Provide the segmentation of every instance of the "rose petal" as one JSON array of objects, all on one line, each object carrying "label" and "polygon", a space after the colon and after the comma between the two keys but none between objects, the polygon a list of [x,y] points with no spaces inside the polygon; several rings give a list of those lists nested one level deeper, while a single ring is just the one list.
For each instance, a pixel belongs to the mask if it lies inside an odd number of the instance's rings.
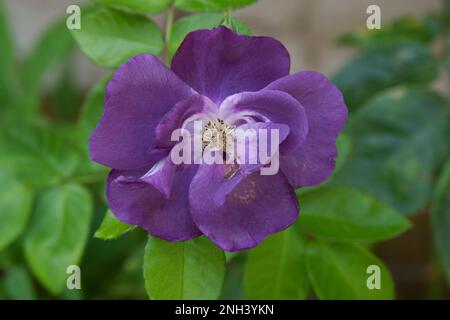
[{"label": "rose petal", "polygon": [[128,224],[137,225],[148,231],[151,235],[167,241],[181,241],[188,240],[200,235],[201,233],[193,222],[190,214],[190,210],[188,198],[188,191],[189,185],[197,169],[195,166],[184,166],[178,168],[173,177],[172,187],[169,200],[154,186],[140,177],[145,174],[145,170],[137,171],[128,171],[112,170],[108,178],[107,189],[107,198],[110,209],[120,220]]},{"label": "rose petal", "polygon": [[235,251],[248,249],[254,247],[268,236],[285,229],[296,221],[299,211],[295,194],[282,173],[272,176],[262,176],[259,172],[246,176],[238,175],[229,180],[223,181],[227,166],[221,165],[201,165],[191,184],[189,195],[193,220],[202,232],[219,247],[227,251]]},{"label": "rose petal", "polygon": [[237,120],[244,118],[251,118],[257,121],[270,122],[289,125],[290,133],[286,140],[280,145],[280,154],[287,154],[298,148],[303,143],[308,132],[308,123],[305,111],[302,105],[290,95],[279,91],[266,90],[257,92],[248,92],[237,94],[227,98],[221,105],[219,111],[220,115],[225,121],[233,123]]},{"label": "rose petal", "polygon": [[192,32],[187,36],[174,57],[172,63],[172,68],[176,74],[198,92],[207,96],[218,105],[227,97],[233,94],[245,91],[258,91],[277,79],[289,75],[290,61],[289,54],[284,46],[276,40],[268,37],[252,37],[237,34],[222,26],[211,30],[200,30]]},{"label": "rose petal", "polygon": [[294,188],[317,185],[327,179],[335,168],[335,160],[337,155],[336,142],[337,137],[343,128],[347,119],[347,109],[341,92],[323,74],[308,71],[297,73],[278,80],[268,86],[265,90],[280,90],[288,93],[300,102],[305,109],[308,121],[309,131],[305,141],[294,153],[281,157],[281,168]]},{"label": "rose petal", "polygon": [[[265,123],[257,122],[259,123],[246,124],[239,126],[236,131],[236,136],[241,129],[241,132],[246,132],[244,136],[235,139],[236,148],[235,149],[235,156],[239,163],[241,171],[246,174],[254,172],[264,166],[274,161],[279,161],[279,146],[288,136],[290,131],[288,125],[269,122]],[[274,142],[274,148],[272,148],[272,130],[277,130],[279,140]],[[254,135],[249,135],[247,129],[254,133]],[[245,154],[240,154],[243,148]]]},{"label": "rose petal", "polygon": [[125,170],[139,168],[146,166],[151,162],[150,154],[155,144],[155,128],[163,116],[178,102],[193,94],[192,89],[184,83],[170,70],[163,65],[154,55],[140,55],[131,59],[119,68],[107,86],[105,102],[105,111],[97,127],[90,137],[90,153],[93,160],[97,162],[115,169],[121,169]]}]

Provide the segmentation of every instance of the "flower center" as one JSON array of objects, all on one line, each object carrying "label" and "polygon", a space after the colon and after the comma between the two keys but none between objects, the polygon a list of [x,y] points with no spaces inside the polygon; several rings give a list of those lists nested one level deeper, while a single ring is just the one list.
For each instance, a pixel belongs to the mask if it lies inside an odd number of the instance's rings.
[{"label": "flower center", "polygon": [[208,149],[217,149],[222,150],[226,155],[228,150],[232,147],[232,143],[234,138],[234,131],[236,127],[226,123],[221,119],[216,119],[208,122],[204,127],[202,131],[202,142],[203,150]]}]

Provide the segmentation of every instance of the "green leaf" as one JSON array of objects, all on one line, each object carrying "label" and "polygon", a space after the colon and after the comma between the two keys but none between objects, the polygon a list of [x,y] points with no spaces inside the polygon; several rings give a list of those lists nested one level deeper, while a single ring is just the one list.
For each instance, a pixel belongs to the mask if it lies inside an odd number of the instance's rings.
[{"label": "green leaf", "polygon": [[232,27],[235,32],[239,34],[251,36],[252,35],[252,31],[250,27],[242,21],[236,18],[232,18],[231,23],[232,23]]},{"label": "green leaf", "polygon": [[[306,258],[306,262],[307,268],[315,293],[319,299],[341,300],[370,299],[394,299],[394,284],[390,272],[380,259],[375,256],[364,247],[351,244],[337,243],[328,243],[321,241],[308,244]],[[380,271],[380,289],[369,289],[367,285],[369,278],[372,274],[367,272],[368,266],[378,266]]]},{"label": "green leaf", "polygon": [[348,135],[346,134],[340,134],[336,142],[338,153],[336,160],[335,172],[339,171],[346,161],[351,147],[351,141]]},{"label": "green leaf", "polygon": [[40,37],[25,60],[22,66],[22,73],[21,78],[23,86],[23,92],[18,97],[16,109],[21,109],[20,114],[23,119],[23,115],[32,115],[37,111],[41,100],[40,96],[42,83],[46,76],[54,69],[66,65],[70,62],[75,43],[65,23],[65,19],[61,19],[51,25]]},{"label": "green leaf", "polygon": [[78,143],[83,151],[83,161],[80,162],[80,168],[78,168],[78,172],[85,174],[93,174],[106,175],[106,168],[94,162],[90,158],[89,151],[88,149],[89,145],[88,141],[90,136],[97,125],[104,111],[104,97],[107,83],[112,77],[107,76],[92,87],[84,101],[83,105],[82,105],[79,118],[77,123],[78,135]]},{"label": "green leaf", "polygon": [[[119,297],[124,300],[142,300],[147,299],[147,295],[142,275],[143,255],[145,244],[145,242],[141,241],[141,237],[139,237],[139,243],[135,243],[133,247],[126,252],[124,252],[125,260],[120,264],[122,267],[112,273],[114,277],[107,286],[107,288],[102,289],[101,292],[102,299],[116,299]],[[104,273],[101,267],[100,270],[99,276],[104,277]],[[111,247],[111,243],[107,243],[107,247]],[[93,285],[97,283],[94,278]],[[113,255],[114,255],[114,251],[111,250]]]},{"label": "green leaf", "polygon": [[[218,26],[223,22],[224,16],[223,14],[205,13],[207,14],[200,14],[187,16],[178,20],[174,25],[170,38],[169,47],[168,45],[169,56],[172,57],[176,52],[187,34],[195,30],[202,29],[212,29]],[[242,34],[251,35],[251,30],[244,23],[237,19],[233,19],[233,24],[237,32]]]},{"label": "green leaf", "polygon": [[75,78],[74,79],[75,67],[75,60],[72,55],[70,58],[65,61],[62,69],[58,77],[58,82],[50,94],[49,100],[52,107],[48,110],[53,113],[58,120],[62,122],[70,122],[77,117],[80,102],[80,90]]},{"label": "green leaf", "polygon": [[129,225],[124,223],[114,216],[110,210],[108,210],[99,228],[95,233],[94,237],[104,240],[110,240],[115,239],[128,232],[136,228],[136,226]]},{"label": "green leaf", "polygon": [[18,181],[14,176],[6,171],[0,171],[0,251],[18,237],[23,231],[27,223],[32,204],[33,196],[32,190],[31,190]]},{"label": "green leaf", "polygon": [[119,9],[124,9],[132,11],[138,13],[149,14],[153,14],[161,12],[165,10],[168,6],[171,0],[94,0],[99,4]]},{"label": "green leaf", "polygon": [[124,12],[107,9],[102,9],[91,12],[84,17],[81,20],[82,26],[80,30],[71,30],[74,36],[84,53],[101,66],[110,67],[117,67],[133,56],[145,53],[159,55],[164,47],[163,37],[161,31],[155,23],[144,16],[128,14]]},{"label": "green leaf", "polygon": [[56,66],[66,59],[69,53],[74,47],[74,42],[68,29],[65,24],[65,20],[61,20],[52,25],[40,38],[25,61],[23,67],[22,76],[25,88],[28,94],[30,90],[36,90],[45,74],[52,68]]},{"label": "green leaf", "polygon": [[17,73],[15,69],[14,48],[13,42],[9,26],[9,22],[8,15],[4,7],[4,2],[0,1],[0,75],[0,104],[1,102],[0,111],[13,99],[16,92],[15,83]]},{"label": "green leaf", "polygon": [[[243,252],[236,252],[232,259],[227,260],[226,271],[222,292],[219,299],[224,300],[244,300],[244,291],[243,287],[245,266],[247,259],[247,252]],[[226,256],[231,252],[225,252]]]},{"label": "green leaf", "polygon": [[238,252],[224,252],[225,254],[226,263],[228,263],[232,261],[238,254]]},{"label": "green leaf", "polygon": [[175,0],[175,7],[185,10],[190,11],[222,11],[228,8],[237,9],[251,4],[256,2],[258,0]]},{"label": "green leaf", "polygon": [[155,238],[150,238],[146,247],[145,252],[143,269],[147,292],[151,299],[190,299],[217,299],[220,295],[225,273],[225,258],[224,253],[213,244],[206,237],[201,237],[193,240],[182,242],[168,242]]},{"label": "green leaf", "polygon": [[36,299],[36,295],[30,275],[24,267],[20,266],[9,269],[5,277],[4,282],[4,287],[9,299],[18,300],[32,300]]},{"label": "green leaf", "polygon": [[352,147],[347,161],[342,168],[336,175],[334,183],[347,184],[363,190],[382,200],[404,214],[412,214],[423,208],[430,199],[431,193],[433,176],[436,169],[445,159],[449,148],[448,141],[448,119],[445,99],[430,91],[417,88],[407,89],[403,88],[390,91],[379,96],[370,102],[357,112],[347,126],[347,132],[352,140]]},{"label": "green leaf", "polygon": [[32,271],[42,285],[55,295],[61,292],[66,282],[67,276],[66,271],[68,266],[79,264],[88,236],[93,206],[91,197],[88,191],[78,184],[66,184],[49,189],[43,192],[38,199],[32,222],[31,228],[24,242],[25,256]]},{"label": "green leaf", "polygon": [[313,190],[319,189],[325,185],[325,184],[329,184],[342,167],[346,161],[351,148],[351,141],[348,135],[344,133],[341,133],[338,138],[336,142],[337,152],[338,150],[336,161],[335,169],[331,176],[324,184],[320,185],[299,188],[296,191],[297,196],[307,193]]},{"label": "green leaf", "polygon": [[392,24],[384,26],[380,29],[371,30],[363,29],[360,31],[348,33],[341,37],[339,41],[341,44],[366,48],[370,48],[406,41],[418,41],[427,44],[434,40],[438,33],[439,29],[439,25],[436,16],[430,16],[430,15],[423,19],[411,16],[405,16],[395,20]]},{"label": "green leaf", "polygon": [[254,249],[250,251],[245,270],[244,277],[244,287],[247,299],[303,299],[307,297],[309,289],[309,282],[305,264],[305,260],[306,242],[298,231],[293,226],[287,230],[276,234],[270,237]]},{"label": "green leaf", "polygon": [[71,175],[74,171],[79,161],[78,151],[64,136],[56,131],[50,130],[45,128],[16,125],[17,126],[6,128],[0,132],[0,166],[17,174],[21,180],[35,187],[40,187],[52,185]]},{"label": "green leaf", "polygon": [[106,86],[111,78],[110,76],[107,76],[92,87],[85,99],[83,104],[81,108],[80,114],[77,125],[82,134],[81,141],[85,146],[88,142],[88,138],[97,125],[103,113],[104,109],[104,103]]},{"label": "green leaf", "polygon": [[431,220],[432,224],[434,241],[437,255],[446,274],[449,282],[450,282],[450,232],[449,234],[450,226],[450,160],[448,160],[441,174],[437,184],[432,205]]},{"label": "green leaf", "polygon": [[428,51],[426,46],[416,43],[403,43],[385,46],[364,52],[348,63],[333,77],[333,80],[343,93],[347,104],[350,109],[356,108],[381,91],[400,84],[405,84],[426,83],[435,79],[438,74],[437,64]]},{"label": "green leaf", "polygon": [[323,187],[303,194],[298,198],[301,205],[301,213],[299,219],[299,224],[301,228],[310,232],[317,236],[334,239],[350,241],[375,241],[388,239],[396,236],[403,232],[410,227],[409,221],[394,210],[372,197],[354,188],[342,187]]}]

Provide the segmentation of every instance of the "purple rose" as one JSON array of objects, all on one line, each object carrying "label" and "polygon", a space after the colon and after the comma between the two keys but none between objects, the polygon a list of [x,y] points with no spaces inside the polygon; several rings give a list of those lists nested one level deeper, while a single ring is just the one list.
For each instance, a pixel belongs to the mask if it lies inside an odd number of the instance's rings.
[{"label": "purple rose", "polygon": [[[170,70],[153,55],[140,55],[133,58],[119,68],[107,86],[104,113],[90,140],[90,152],[93,160],[112,168],[107,181],[107,198],[111,211],[125,223],[141,226],[153,236],[169,241],[185,241],[203,234],[221,248],[228,251],[237,251],[254,247],[268,236],[285,229],[295,222],[300,212],[294,190],[299,187],[316,185],[327,179],[333,171],[337,154],[336,139],[347,119],[347,110],[341,92],[321,73],[307,71],[289,75],[290,59],[286,48],[276,40],[266,37],[252,37],[239,35],[224,27],[219,27],[213,30],[198,30],[188,35],[175,55]],[[206,113],[214,127],[226,118],[224,125],[234,126],[247,125],[281,129],[282,142],[279,146],[280,171],[274,175],[263,175],[244,166],[221,164],[174,164],[170,156],[176,142],[171,141],[171,133]]]}]

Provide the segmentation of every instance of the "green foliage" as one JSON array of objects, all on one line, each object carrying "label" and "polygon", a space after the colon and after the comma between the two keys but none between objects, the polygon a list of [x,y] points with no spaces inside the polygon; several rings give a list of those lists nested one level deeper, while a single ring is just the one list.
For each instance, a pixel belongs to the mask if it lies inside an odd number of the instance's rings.
[{"label": "green foliage", "polygon": [[19,300],[32,300],[36,299],[36,293],[33,286],[31,276],[23,266],[19,266],[10,269],[6,275],[4,282],[4,286],[8,299]]},{"label": "green foliage", "polygon": [[74,41],[65,25],[65,20],[61,20],[51,26],[41,37],[37,42],[31,53],[24,62],[22,73],[22,79],[26,90],[38,90],[37,86],[41,83],[43,77],[49,70],[63,61],[74,47]]},{"label": "green foliage", "polygon": [[94,0],[99,4],[108,6],[119,9],[124,9],[132,11],[139,13],[147,14],[151,14],[158,13],[162,11],[167,8],[171,0]]},{"label": "green foliage", "polygon": [[[309,243],[307,248],[306,261],[307,268],[315,294],[321,299],[394,299],[394,284],[390,272],[380,259],[379,259],[362,246],[352,244],[336,243],[329,243],[318,241],[313,243]],[[367,285],[368,277],[367,268],[373,265],[380,267],[380,275],[381,289],[369,289]]]},{"label": "green foliage", "polygon": [[[446,235],[450,222],[448,213],[448,169],[443,170],[436,186],[436,172],[450,156],[448,141],[450,136],[448,97],[443,97],[428,88],[438,75],[438,61],[443,60],[447,73],[450,71],[449,52],[450,1],[444,0],[442,12],[433,12],[423,17],[402,17],[380,30],[357,32],[347,34],[340,40],[345,44],[365,49],[359,56],[344,67],[334,78],[344,93],[346,101],[351,109],[350,120],[347,130],[352,142],[348,160],[332,181],[336,185],[343,184],[352,186],[370,194],[374,197],[380,199],[405,214],[413,214],[423,209],[432,201],[431,220],[437,255],[445,271],[449,274],[450,259],[448,255],[450,243]],[[436,45],[435,41],[447,38],[447,46]],[[432,56],[439,56],[438,60]]]},{"label": "green foliage", "polygon": [[80,96],[79,89],[73,75],[75,68],[75,59],[68,59],[63,63],[61,72],[57,79],[57,83],[53,91],[49,97],[49,103],[52,107],[49,110],[53,116],[61,120],[61,122],[67,122],[71,121],[77,117],[78,109],[80,101]]},{"label": "green foliage", "polygon": [[384,26],[380,29],[370,30],[365,29],[357,32],[350,32],[342,36],[339,40],[341,44],[363,48],[369,48],[409,41],[415,41],[427,44],[433,41],[439,33],[439,26],[438,17],[435,15],[430,15],[423,19],[417,17],[407,16],[397,19],[390,25]]},{"label": "green foliage", "polygon": [[446,66],[447,70],[450,70],[450,34],[449,34],[446,39],[446,56],[444,61]]},{"label": "green foliage", "polygon": [[292,227],[284,231],[270,237],[257,247],[249,252],[249,255],[245,270],[244,281],[244,286],[247,298],[252,299],[303,299],[307,297],[309,290],[309,282],[306,270],[305,262],[306,242],[300,233]]},{"label": "green foliage", "polygon": [[45,190],[38,198],[31,226],[24,243],[25,255],[33,273],[46,289],[55,295],[61,292],[66,281],[67,276],[66,271],[67,267],[79,263],[89,233],[92,210],[92,201],[90,193],[82,186],[75,184],[67,184]]},{"label": "green foliage", "polygon": [[35,187],[42,187],[56,184],[70,176],[74,171],[77,166],[79,159],[77,151],[74,147],[63,135],[59,134],[57,130],[41,127],[19,125],[15,127],[6,128],[0,132],[0,152],[2,156],[0,159],[0,164],[3,168],[11,171],[17,174],[21,180]]},{"label": "green foliage", "polygon": [[[87,244],[80,267],[82,271],[82,292],[85,299],[116,299],[119,297],[122,299],[147,299],[142,270],[144,248],[148,237],[146,233],[139,230],[135,230],[122,237],[117,238],[113,241],[105,241],[89,236]],[[102,205],[100,208],[96,208],[93,221],[94,228],[100,223],[104,214],[105,209]]]},{"label": "green foliage", "polygon": [[[180,19],[175,23],[170,37],[170,42],[168,48],[169,56],[172,57],[175,53],[182,42],[186,35],[192,31],[200,29],[212,29],[218,26],[222,23],[224,18],[223,14],[218,14],[210,13],[208,14],[204,14],[190,15]],[[242,34],[251,35],[251,31],[249,27],[244,24],[244,23],[237,19],[232,19],[233,25],[236,31],[237,32]]]},{"label": "green foliage", "polygon": [[88,147],[89,143],[88,142],[90,135],[95,128],[103,113],[104,97],[107,82],[109,81],[110,77],[108,76],[92,87],[84,101],[84,102],[81,108],[80,115],[77,122],[77,139],[79,146],[82,150],[82,159],[85,161],[81,161],[79,169],[80,174],[96,175],[103,176],[106,174],[106,168],[90,160]]},{"label": "green foliage", "polygon": [[14,49],[13,46],[13,42],[9,28],[7,13],[4,7],[3,1],[0,1],[0,74],[0,117],[2,117],[3,108],[13,99],[16,92],[15,81],[17,80],[15,74],[15,60],[13,54]]},{"label": "green foliage", "polygon": [[20,79],[22,84],[18,90],[19,94],[13,100],[14,108],[20,108],[21,111],[14,114],[14,116],[23,118],[27,117],[31,118],[37,113],[40,100],[40,87],[42,82],[49,73],[61,66],[67,61],[67,57],[70,56],[74,48],[74,42],[69,32],[65,26],[65,20],[60,20],[50,26],[50,28],[39,38],[29,54],[22,63]]},{"label": "green foliage", "polygon": [[406,84],[427,83],[435,79],[437,75],[437,64],[429,53],[428,48],[421,44],[417,43],[397,43],[380,47],[362,53],[344,66],[332,79],[342,91],[344,95],[346,103],[350,109],[354,109],[360,106],[370,98],[383,91],[393,86],[400,84]]},{"label": "green foliage", "polygon": [[437,94],[427,90],[418,88],[401,88],[384,93],[372,100],[354,115],[347,127],[347,132],[352,138],[352,147],[347,162],[336,176],[337,182],[348,184],[366,191],[389,204],[404,214],[412,214],[423,208],[430,199],[434,172],[448,155],[448,113],[447,102]]},{"label": "green foliage", "polygon": [[220,295],[225,273],[225,254],[207,239],[202,237],[193,240],[182,242],[174,242],[170,243],[156,238],[150,238],[145,250],[144,263],[144,277],[148,294],[151,299],[187,299],[191,300],[202,299],[217,299]]},{"label": "green foliage", "polygon": [[333,239],[351,241],[376,241],[388,239],[398,235],[406,230],[410,225],[407,219],[403,217],[395,211],[376,199],[362,192],[357,189],[345,187],[324,187],[300,195],[299,200],[302,209],[298,223],[302,229],[317,236]]},{"label": "green foliage", "polygon": [[450,24],[450,0],[443,0],[444,8],[443,7],[444,11],[444,16],[446,19],[447,24]]},{"label": "green foliage", "polygon": [[33,197],[33,193],[31,189],[27,187],[17,180],[15,176],[7,172],[0,171],[0,251],[8,245],[22,233],[26,225],[31,209]]},{"label": "green foliage", "polygon": [[344,134],[340,134],[336,142],[337,147],[338,151],[338,155],[336,161],[335,173],[336,171],[337,173],[344,164],[347,159],[351,146],[351,141],[348,135]]},{"label": "green foliage", "polygon": [[144,16],[128,14],[124,12],[105,9],[101,9],[91,12],[81,19],[82,27],[79,31],[75,29],[71,31],[83,52],[99,65],[107,67],[117,67],[133,56],[145,53],[149,53],[157,55],[163,50],[164,44],[162,34],[156,24]]},{"label": "green foliage", "polygon": [[87,96],[81,108],[80,115],[78,122],[78,127],[82,136],[81,141],[85,146],[88,141],[88,137],[95,128],[100,118],[103,113],[103,107],[105,96],[106,85],[110,78],[111,77],[107,77],[92,87]]},{"label": "green foliage", "polygon": [[[147,294],[145,288],[142,271],[143,259],[143,253],[145,245],[141,240],[139,243],[133,242],[135,243],[130,243],[128,252],[123,250],[122,254],[124,258],[123,262],[117,269],[111,272],[112,276],[111,280],[106,284],[106,288],[97,291],[103,296],[105,296],[105,290],[107,299],[113,299],[119,296],[123,299],[136,299],[140,300],[147,299]],[[103,242],[109,247],[113,244],[112,242]],[[109,249],[109,254],[116,256],[115,252]],[[103,272],[99,272],[100,277],[104,276]],[[93,286],[94,284],[99,281],[93,281]],[[97,268],[101,271],[103,268]],[[114,241],[115,243],[121,240]],[[133,234],[134,237],[137,234]]]},{"label": "green foliage", "polygon": [[436,252],[446,274],[449,282],[450,282],[450,235],[449,231],[450,221],[450,158],[444,167],[437,184],[432,205],[431,219]]},{"label": "green foliage", "polygon": [[106,240],[110,240],[115,239],[128,232],[134,229],[135,227],[122,222],[114,216],[110,210],[108,210],[98,230],[96,231],[94,236],[99,239]]},{"label": "green foliage", "polygon": [[235,9],[250,5],[251,4],[256,2],[258,0],[175,0],[175,7],[185,10],[190,11],[222,11],[228,9],[226,8],[231,8]]}]

